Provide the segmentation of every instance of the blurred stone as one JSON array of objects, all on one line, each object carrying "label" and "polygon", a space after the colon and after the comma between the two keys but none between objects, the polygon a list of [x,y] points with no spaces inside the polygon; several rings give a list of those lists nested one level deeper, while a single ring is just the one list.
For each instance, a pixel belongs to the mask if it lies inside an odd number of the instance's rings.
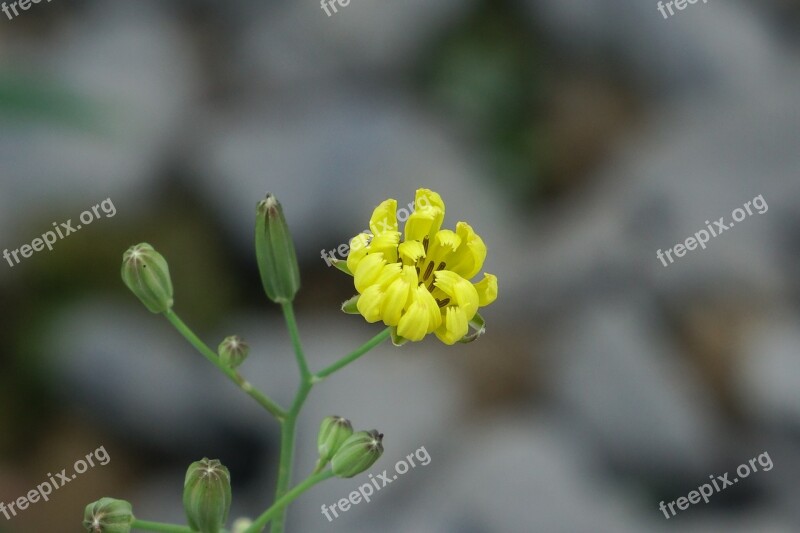
[{"label": "blurred stone", "polygon": [[788,423],[795,427],[800,427],[800,360],[797,356],[797,348],[800,344],[799,322],[796,314],[787,314],[785,308],[782,314],[756,323],[750,330],[743,345],[744,356],[739,364],[734,369],[739,398],[748,414],[763,424],[781,425]]},{"label": "blurred stone", "polygon": [[641,299],[619,297],[611,300],[588,303],[553,332],[553,349],[550,354],[553,367],[552,394],[568,416],[579,422],[583,434],[597,445],[618,468],[647,475],[704,475],[723,445],[716,436],[719,430],[711,397],[696,377],[693,368],[680,359],[669,345]]},{"label": "blurred stone", "polygon": [[364,75],[374,73],[377,80],[386,80],[386,74],[406,68],[423,53],[433,39],[449,25],[451,20],[474,4],[474,0],[440,0],[432,3],[420,0],[398,3],[389,3],[372,0],[354,0],[331,16],[326,15],[319,2],[298,3],[285,0],[271,3],[270,9],[250,14],[233,62],[240,68],[239,74],[253,90],[269,88],[294,91],[293,87],[307,87],[310,92],[321,92],[311,87],[324,87],[324,93],[338,80],[349,78],[363,80]]},{"label": "blurred stone", "polygon": [[367,93],[354,87],[334,86],[317,95],[286,96],[273,101],[204,118],[201,138],[195,143],[196,173],[200,190],[204,191],[234,240],[244,249],[251,249],[256,202],[269,190],[280,197],[301,264],[318,263],[322,272],[326,267],[320,249],[333,250],[367,227],[373,208],[388,197],[396,198],[400,207],[414,201],[414,191],[422,186],[440,192],[447,206],[445,226],[453,228],[458,220],[467,220],[491,247],[486,270],[501,275],[504,253],[523,229],[512,221],[515,215],[502,207],[500,192],[478,177],[465,147],[459,145],[437,121],[416,109],[411,101],[399,95]]},{"label": "blurred stone", "polygon": [[712,96],[721,92],[753,93],[769,86],[769,81],[786,67],[781,43],[775,39],[763,16],[765,11],[761,4],[723,3],[698,4],[665,20],[658,10],[655,2],[643,2],[635,0],[615,0],[594,4],[579,0],[524,0],[532,21],[561,51],[570,53],[586,65],[612,58],[620,62],[628,77],[654,96],[667,100],[680,99],[693,91]]},{"label": "blurred stone", "polygon": [[[406,474],[427,482],[424,487],[414,488],[404,509],[396,514],[397,533],[466,531],[477,533],[531,531],[600,531],[629,532],[650,530],[647,524],[632,508],[630,494],[601,475],[592,462],[589,443],[572,438],[547,419],[526,420],[519,417],[498,417],[490,420],[477,420],[448,434],[436,448],[430,447],[431,463],[424,468],[418,467]],[[447,445],[453,442],[461,443],[459,447],[451,450]]]},{"label": "blurred stone", "polygon": [[[92,301],[69,308],[54,324],[47,337],[54,357],[51,363],[57,374],[59,394],[66,405],[89,414],[100,427],[132,442],[139,442],[168,453],[175,452],[214,455],[208,448],[226,445],[226,429],[247,428],[265,442],[276,429],[261,409],[198,353],[162,318],[151,314],[131,299],[131,305],[120,306],[99,301]],[[204,332],[197,333],[205,338]]]},{"label": "blurred stone", "polygon": [[108,197],[119,201],[127,199],[126,216],[141,209],[142,199],[147,198],[169,146],[180,132],[180,122],[192,109],[196,88],[190,53],[174,15],[149,2],[108,1],[93,3],[46,38],[33,38],[20,34],[10,43],[11,51],[6,55],[5,70],[25,74],[36,86],[84,103],[88,116],[82,117],[79,125],[45,118],[24,122],[6,120],[0,121],[0,158],[7,164],[1,179],[4,199],[13,198],[13,202],[0,202],[0,221],[4,218],[19,224],[28,217],[66,213],[73,216]]}]

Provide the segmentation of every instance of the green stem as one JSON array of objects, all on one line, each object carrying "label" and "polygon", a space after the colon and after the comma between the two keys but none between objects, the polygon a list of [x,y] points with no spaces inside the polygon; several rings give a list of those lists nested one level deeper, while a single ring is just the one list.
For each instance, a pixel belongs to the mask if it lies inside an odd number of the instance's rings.
[{"label": "green stem", "polygon": [[244,533],[255,533],[261,530],[271,520],[281,513],[285,507],[303,493],[320,482],[333,477],[333,471],[327,470],[313,475],[308,478],[286,493],[280,498],[268,509],[254,521],[252,525]]},{"label": "green stem", "polygon": [[[339,369],[354,361],[388,338],[391,332],[390,327],[383,331],[346,357],[317,374],[311,374],[302,347],[292,302],[281,304],[300,372],[300,385],[290,409],[281,420],[281,444],[278,474],[275,493],[275,504],[263,514],[256,523],[246,531],[251,532],[259,531],[271,520],[271,533],[283,533],[286,519],[286,506],[299,492],[291,498],[287,497],[304,484],[289,492],[295,443],[297,418],[314,384],[322,380]],[[312,475],[310,479],[321,481],[333,474],[326,475],[324,471]]]},{"label": "green stem", "polygon": [[[292,406],[282,424],[281,433],[281,444],[278,475],[275,494],[276,501],[280,500],[287,492],[290,484],[296,433],[296,424],[299,413],[312,387],[312,383],[303,381],[300,386]],[[285,520],[285,509],[280,509],[272,522],[271,533],[283,533]]]},{"label": "green stem", "polygon": [[147,531],[171,533],[193,533],[193,531],[190,527],[163,523],[138,520],[137,518],[131,525],[132,529],[137,529]]},{"label": "green stem", "polygon": [[285,319],[292,342],[298,366],[300,370],[302,381],[310,381],[311,374],[301,345],[299,333],[296,321],[292,302],[287,302],[281,304]]},{"label": "green stem", "polygon": [[[288,492],[291,479],[296,433],[296,422],[301,409],[312,387],[312,375],[307,364],[300,340],[292,302],[282,303],[283,313],[292,342],[301,377],[300,384],[294,400],[290,409],[282,423],[281,434],[281,446],[279,462],[278,478],[276,483],[275,500],[279,501]],[[286,516],[285,508],[283,507],[275,511],[271,527],[271,533],[283,533]],[[264,525],[268,522],[264,521]]]},{"label": "green stem", "polygon": [[386,340],[391,335],[391,328],[386,328],[363,345],[348,355],[323,370],[316,373],[313,377],[313,383],[321,381],[337,371],[353,362],[372,349]]},{"label": "green stem", "polygon": [[170,309],[164,312],[164,315],[169,321],[184,337],[191,344],[203,355],[232,381],[247,394],[258,402],[263,407],[280,421],[283,421],[287,415],[284,409],[242,377],[238,372],[222,363],[216,353],[209,348],[203,341],[199,339],[189,327]]}]

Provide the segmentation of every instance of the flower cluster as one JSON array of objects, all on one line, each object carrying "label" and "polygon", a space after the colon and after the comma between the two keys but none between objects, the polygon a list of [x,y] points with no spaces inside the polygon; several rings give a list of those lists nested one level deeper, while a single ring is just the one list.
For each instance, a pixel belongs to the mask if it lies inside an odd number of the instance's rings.
[{"label": "flower cluster", "polygon": [[374,211],[370,220],[370,233],[361,233],[353,239],[345,270],[353,275],[355,287],[359,294],[351,302],[368,323],[380,321],[393,328],[395,342],[419,341],[432,332],[445,344],[474,339],[468,336],[470,324],[483,333],[483,321],[477,309],[490,304],[497,298],[497,277],[487,273],[477,284],[470,281],[482,268],[487,252],[484,242],[466,222],[458,222],[455,231],[441,228],[445,214],[445,206],[439,194],[427,189],[418,189],[415,198],[415,210],[406,221],[402,242],[396,216],[397,200],[389,199],[381,203]]}]

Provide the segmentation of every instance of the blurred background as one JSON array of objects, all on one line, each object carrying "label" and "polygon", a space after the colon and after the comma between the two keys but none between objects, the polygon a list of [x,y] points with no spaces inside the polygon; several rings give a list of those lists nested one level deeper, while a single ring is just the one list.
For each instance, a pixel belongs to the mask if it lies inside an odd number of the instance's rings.
[{"label": "blurred background", "polygon": [[[365,478],[328,481],[305,494],[291,508],[287,531],[423,533],[612,532],[788,532],[800,530],[796,485],[800,469],[800,149],[799,0],[728,1],[693,4],[665,21],[652,0],[451,0],[392,2],[354,0],[328,17],[317,2],[58,0],[34,5],[11,20],[0,13],[0,248],[13,250],[109,198],[117,214],[99,219],[13,267],[0,262],[0,501],[9,503],[102,445],[111,457],[11,520],[0,517],[0,532],[80,532],[84,505],[105,495],[130,500],[138,518],[184,523],[180,497],[185,467],[206,455],[229,465],[235,486],[232,517],[257,515],[271,503],[277,462],[278,425],[127,291],[119,278],[120,255],[129,245],[146,240],[167,256],[175,285],[176,311],[211,347],[235,332],[253,347],[242,373],[285,405],[294,393],[296,370],[281,315],[261,292],[252,244],[255,203],[269,190],[281,199],[296,242],[304,284],[296,305],[299,325],[313,369],[331,363],[377,333],[378,327],[339,312],[339,304],[353,293],[351,281],[320,258],[364,228],[375,205],[390,196],[406,206],[419,186],[439,191],[447,204],[446,227],[467,219],[490,247],[484,270],[499,276],[500,298],[484,312],[489,333],[471,345],[446,347],[433,338],[397,349],[387,344],[314,389],[299,423],[295,480],[314,468],[317,425],[325,414],[347,415],[358,428],[378,428],[386,434],[386,454],[370,472],[380,472],[424,445],[432,459],[329,523],[319,509],[349,495]],[[770,207],[665,268],[656,256],[758,195]],[[775,464],[667,520],[658,508],[765,451]]]}]

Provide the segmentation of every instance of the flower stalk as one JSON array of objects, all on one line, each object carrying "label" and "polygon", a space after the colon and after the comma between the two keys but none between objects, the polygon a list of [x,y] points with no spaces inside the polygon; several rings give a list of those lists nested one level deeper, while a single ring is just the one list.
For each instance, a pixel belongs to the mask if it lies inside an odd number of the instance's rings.
[{"label": "flower stalk", "polygon": [[[237,336],[226,337],[215,352],[192,331],[173,310],[173,290],[167,261],[146,242],[132,247],[123,255],[122,280],[150,311],[162,315],[206,359],[279,422],[281,435],[279,463],[273,504],[252,522],[244,517],[234,522],[232,532],[259,533],[270,523],[270,533],[284,533],[287,505],[315,485],[331,477],[350,478],[368,470],[383,454],[383,434],[375,430],[354,432],[349,419],[331,416],[322,421],[317,439],[319,458],[311,475],[291,489],[298,417],[314,385],[336,373],[390,338],[397,347],[433,334],[446,344],[473,341],[485,332],[485,322],[477,309],[490,304],[497,298],[497,278],[489,273],[479,282],[469,281],[481,270],[487,250],[483,242],[467,223],[459,222],[455,231],[441,229],[446,209],[438,193],[419,188],[415,202],[416,210],[407,220],[403,241],[397,224],[395,199],[386,200],[375,209],[370,223],[371,234],[363,233],[353,238],[347,262],[336,263],[339,270],[352,277],[357,294],[342,305],[343,312],[362,315],[369,323],[381,321],[387,326],[357,349],[316,373],[310,369],[301,341],[292,301],[300,287],[299,264],[281,205],[271,193],[257,204],[255,230],[256,261],[266,296],[281,307],[299,372],[299,383],[290,407],[286,409],[251,384],[236,369],[248,359],[249,345]],[[219,461],[204,459],[189,466],[184,483],[183,503],[190,526],[177,525],[136,519],[128,502],[105,497],[86,507],[84,525],[89,533],[127,533],[132,530],[172,533],[225,533],[232,497],[229,472]]]}]

